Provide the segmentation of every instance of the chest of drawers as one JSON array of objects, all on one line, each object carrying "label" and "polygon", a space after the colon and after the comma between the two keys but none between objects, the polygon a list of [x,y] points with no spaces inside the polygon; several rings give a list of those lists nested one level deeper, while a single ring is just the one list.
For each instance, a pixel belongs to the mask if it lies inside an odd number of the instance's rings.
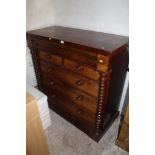
[{"label": "chest of drawers", "polygon": [[99,141],[105,132],[110,126],[118,114],[118,109],[126,72],[128,67],[128,53],[127,49],[128,43],[128,37],[121,36],[97,32],[63,27],[55,26],[41,29],[27,32],[27,42],[31,52],[35,70],[38,86],[38,88],[48,96],[48,101],[49,107],[84,132],[89,136],[96,141]]}]

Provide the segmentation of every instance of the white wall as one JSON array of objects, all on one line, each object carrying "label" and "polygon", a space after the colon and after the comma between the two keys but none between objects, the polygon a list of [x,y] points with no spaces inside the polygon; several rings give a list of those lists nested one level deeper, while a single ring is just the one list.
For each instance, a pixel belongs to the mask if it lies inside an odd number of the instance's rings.
[{"label": "white wall", "polygon": [[[54,21],[52,10],[51,0],[26,0],[26,8],[27,6],[26,13],[26,29],[27,31],[44,27],[48,26],[53,25]],[[26,79],[29,84],[34,86],[38,83],[36,83],[36,79],[33,66],[32,59],[30,53],[29,48],[26,48]]]},{"label": "white wall", "polygon": [[[129,29],[129,0],[26,0],[27,4],[27,11],[26,15],[27,23],[27,31],[52,25],[58,25],[78,28],[87,29],[98,31],[100,31],[128,36],[129,32],[128,27]],[[32,85],[36,85],[36,81],[32,61],[29,50],[27,48],[27,82]],[[120,110],[122,109],[124,98],[128,83],[128,75],[124,86],[124,90],[122,94],[122,98],[120,102]]]},{"label": "white wall", "polygon": [[129,0],[51,0],[52,2],[53,15],[54,19],[54,24],[58,25],[74,27],[79,28],[88,29],[97,31],[101,31],[110,33],[119,34],[123,35],[128,36],[129,32],[128,28],[129,22]]},{"label": "white wall", "polygon": [[50,0],[26,0],[26,27],[27,31],[30,30],[31,30],[44,27],[52,25],[54,21],[53,15],[53,11],[51,2],[53,1]]},{"label": "white wall", "polygon": [[124,35],[128,36],[129,32],[128,27],[129,29],[129,0],[26,0],[27,6],[26,13],[27,25],[27,30],[30,30],[44,27],[52,25],[59,25],[73,27],[93,30],[97,31],[101,31],[111,33]]}]

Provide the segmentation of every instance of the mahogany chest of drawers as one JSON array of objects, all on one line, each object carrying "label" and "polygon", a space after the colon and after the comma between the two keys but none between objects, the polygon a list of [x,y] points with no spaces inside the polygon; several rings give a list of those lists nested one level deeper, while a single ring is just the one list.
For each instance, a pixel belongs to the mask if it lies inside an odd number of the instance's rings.
[{"label": "mahogany chest of drawers", "polygon": [[99,141],[105,132],[110,126],[118,114],[118,109],[126,72],[128,67],[128,52],[127,48],[128,44],[128,37],[121,36],[92,31],[69,28],[57,26],[55,26],[27,32],[27,42],[31,52],[35,70],[38,86],[38,88],[48,96],[48,101],[49,107],[84,132],[94,140]]}]

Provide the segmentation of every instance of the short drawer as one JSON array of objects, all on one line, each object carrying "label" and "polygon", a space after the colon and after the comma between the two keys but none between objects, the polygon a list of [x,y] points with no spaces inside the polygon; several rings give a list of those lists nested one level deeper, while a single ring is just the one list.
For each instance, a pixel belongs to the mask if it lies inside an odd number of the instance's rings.
[{"label": "short drawer", "polygon": [[51,77],[55,77],[62,81],[66,84],[70,86],[78,89],[84,91],[84,92],[89,94],[95,97],[98,97],[98,83],[94,82],[96,81],[89,80],[83,77],[76,75],[73,73],[66,71],[64,68],[58,67],[53,66],[42,61],[40,62],[41,64],[41,71],[43,76],[46,75],[47,77],[47,74],[49,78]]},{"label": "short drawer", "polygon": [[78,63],[74,61],[72,61],[68,59],[64,59],[64,64],[65,68],[67,68],[69,70],[81,75],[89,78],[93,80],[98,81],[99,77],[99,73],[93,69],[85,66],[82,64]]},{"label": "short drawer", "polygon": [[50,79],[45,77],[44,79],[43,77],[43,88],[46,93],[49,93],[55,95],[53,96],[58,96],[64,99],[65,100],[69,101],[81,106],[82,107],[94,113],[95,114],[96,114],[97,102],[97,98],[95,98],[83,92],[78,90],[71,87],[68,87],[56,79],[52,78]]},{"label": "short drawer", "polygon": [[39,58],[48,62],[50,62],[57,65],[62,65],[62,61],[63,62],[61,57],[50,53],[45,51],[40,50],[39,52],[38,50],[38,54]]}]

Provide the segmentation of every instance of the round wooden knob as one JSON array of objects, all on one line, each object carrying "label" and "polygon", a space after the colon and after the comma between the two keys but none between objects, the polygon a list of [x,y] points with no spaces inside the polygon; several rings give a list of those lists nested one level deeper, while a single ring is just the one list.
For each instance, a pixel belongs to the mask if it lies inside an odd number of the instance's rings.
[{"label": "round wooden knob", "polygon": [[78,71],[82,70],[84,68],[81,66],[77,66],[76,69]]},{"label": "round wooden knob", "polygon": [[50,69],[49,67],[47,70],[48,73],[51,73],[52,71],[51,67]]},{"label": "round wooden knob", "polygon": [[98,60],[99,63],[103,63],[104,61],[101,59]]},{"label": "round wooden knob", "polygon": [[84,98],[82,97],[84,96],[80,95],[76,97],[76,100],[80,101]]},{"label": "round wooden knob", "polygon": [[51,96],[53,99],[57,97],[55,96],[57,95],[53,94]]},{"label": "round wooden knob", "polygon": [[50,59],[51,57],[50,53],[49,55],[48,53],[46,56],[47,59]]},{"label": "round wooden knob", "polygon": [[79,86],[83,85],[84,83],[84,81],[80,79],[81,80],[79,80],[75,83]]},{"label": "round wooden knob", "polygon": [[54,85],[55,83],[56,82],[52,81],[51,80],[50,85]]},{"label": "round wooden knob", "polygon": [[78,109],[77,112],[78,114],[82,114],[82,110],[80,109]]}]

